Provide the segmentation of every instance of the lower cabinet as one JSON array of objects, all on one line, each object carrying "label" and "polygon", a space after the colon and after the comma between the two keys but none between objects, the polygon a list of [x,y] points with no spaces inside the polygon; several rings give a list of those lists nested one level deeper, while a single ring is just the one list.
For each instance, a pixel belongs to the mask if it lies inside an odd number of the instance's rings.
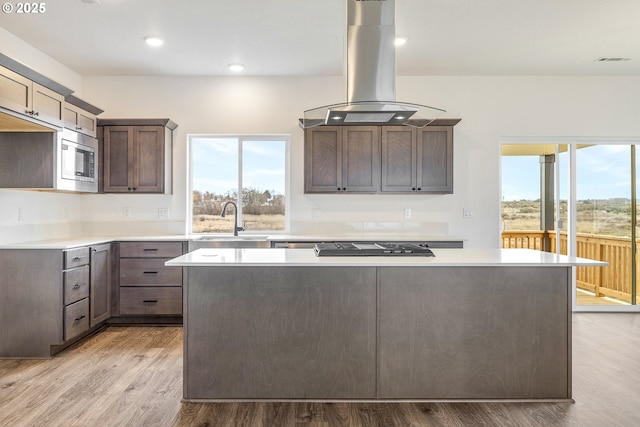
[{"label": "lower cabinet", "polygon": [[90,326],[92,327],[104,321],[110,317],[111,311],[111,244],[105,244],[91,248],[90,257],[91,266],[90,273],[91,280],[90,281]]},{"label": "lower cabinet", "polygon": [[63,340],[68,341],[83,333],[88,331],[90,327],[89,299],[90,299],[90,247],[83,247],[64,251],[64,265],[63,276],[64,298],[63,320],[64,324],[64,331]]},{"label": "lower cabinet", "polygon": [[184,253],[184,242],[120,242],[119,247],[119,316],[182,316],[182,269],[178,267],[168,267],[163,264],[167,261]]},{"label": "lower cabinet", "polygon": [[63,285],[64,289],[64,342],[73,339],[104,321],[110,316],[111,306],[111,243],[96,246],[76,248],[64,251]]},{"label": "lower cabinet", "polygon": [[[178,267],[165,267],[163,262],[182,254],[186,248],[186,242],[124,242],[102,244],[65,249],[0,249],[0,358],[44,358],[49,357],[97,330],[106,323],[175,323],[182,321],[182,269]],[[163,316],[169,319],[165,322]]]}]

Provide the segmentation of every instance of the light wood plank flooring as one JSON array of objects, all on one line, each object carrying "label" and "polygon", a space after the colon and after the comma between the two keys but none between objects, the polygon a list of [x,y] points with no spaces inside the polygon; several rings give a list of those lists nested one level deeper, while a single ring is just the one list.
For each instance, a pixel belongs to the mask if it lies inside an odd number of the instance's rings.
[{"label": "light wood plank flooring", "polygon": [[111,327],[49,360],[0,360],[0,426],[92,426],[310,426],[617,426],[640,426],[640,314],[576,313],[574,317],[573,364],[573,386],[575,403],[264,403],[182,403],[182,331],[180,327]]}]

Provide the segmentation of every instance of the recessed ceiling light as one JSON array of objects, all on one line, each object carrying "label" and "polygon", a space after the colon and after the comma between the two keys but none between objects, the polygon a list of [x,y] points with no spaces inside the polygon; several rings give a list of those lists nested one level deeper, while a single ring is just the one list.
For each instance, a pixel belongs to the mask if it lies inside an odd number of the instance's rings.
[{"label": "recessed ceiling light", "polygon": [[155,47],[160,46],[164,44],[164,40],[162,38],[155,36],[146,36],[144,39],[147,44]]},{"label": "recessed ceiling light", "polygon": [[394,41],[394,45],[396,46],[400,46],[405,45],[408,39],[407,37],[396,37]]},{"label": "recessed ceiling light", "polygon": [[238,72],[243,71],[244,69],[244,65],[236,63],[232,63],[234,64],[229,64],[228,67],[231,71]]}]

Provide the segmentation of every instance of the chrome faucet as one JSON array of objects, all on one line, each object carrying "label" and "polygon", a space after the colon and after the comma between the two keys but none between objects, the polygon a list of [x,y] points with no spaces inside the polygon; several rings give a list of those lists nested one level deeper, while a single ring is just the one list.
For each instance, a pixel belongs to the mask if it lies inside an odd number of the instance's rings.
[{"label": "chrome faucet", "polygon": [[238,231],[244,231],[244,228],[238,226],[237,221],[238,208],[235,202],[231,201],[228,201],[223,204],[222,208],[221,217],[225,218],[226,214],[226,209],[229,204],[233,205],[234,209],[234,230],[233,234],[234,236],[238,236]]}]

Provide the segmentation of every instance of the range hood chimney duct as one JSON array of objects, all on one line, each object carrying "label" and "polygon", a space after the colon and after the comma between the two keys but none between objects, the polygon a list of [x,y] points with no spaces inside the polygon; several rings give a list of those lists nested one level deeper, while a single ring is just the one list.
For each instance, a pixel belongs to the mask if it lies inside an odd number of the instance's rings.
[{"label": "range hood chimney duct", "polygon": [[320,125],[389,124],[423,127],[446,111],[418,104],[396,102],[395,91],[395,0],[347,0],[347,102],[320,107],[305,111],[302,124],[304,128]]}]

